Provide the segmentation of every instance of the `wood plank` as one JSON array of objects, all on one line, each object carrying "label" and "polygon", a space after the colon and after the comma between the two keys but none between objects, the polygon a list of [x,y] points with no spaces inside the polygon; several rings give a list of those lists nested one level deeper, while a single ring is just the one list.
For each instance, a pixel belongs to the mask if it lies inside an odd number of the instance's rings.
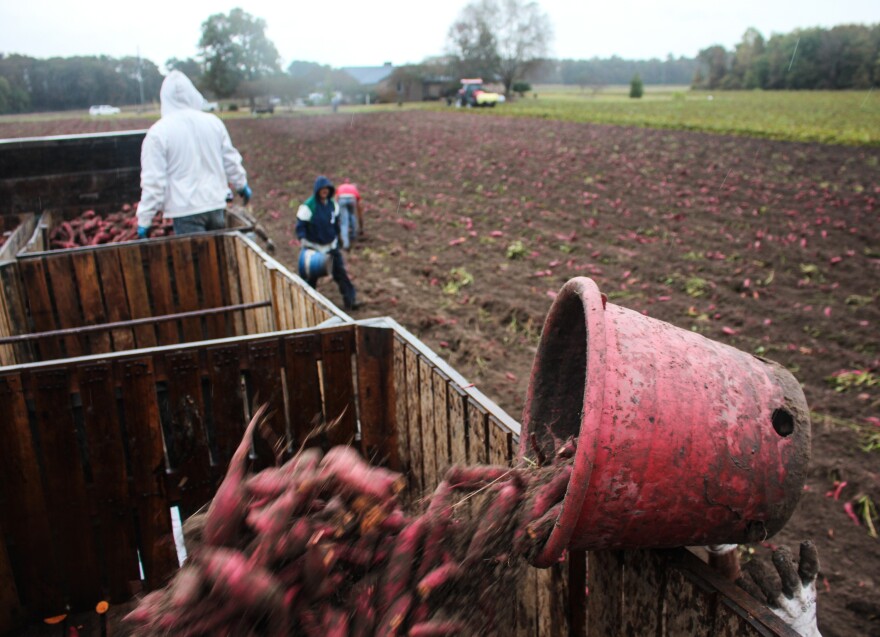
[{"label": "wood plank", "polygon": [[[239,266],[237,256],[236,245],[239,241],[233,235],[223,235],[223,240],[220,244],[222,258],[226,265],[226,292],[228,296],[225,300],[226,304],[237,305],[243,303],[239,275]],[[245,335],[245,320],[243,311],[238,311],[231,314],[233,335]]]},{"label": "wood plank", "polygon": [[272,304],[271,307],[274,318],[276,329],[281,330],[289,329],[287,318],[285,314],[286,309],[283,300],[283,289],[280,280],[280,276],[275,268],[270,269],[271,300]]},{"label": "wood plank", "polygon": [[[120,258],[120,250],[101,250],[95,252],[101,284],[107,311],[107,322],[114,322],[130,320],[131,316],[127,299],[124,275]],[[135,335],[132,328],[115,328],[111,333],[113,351],[127,351],[135,348]]]},{"label": "wood plank", "polygon": [[[247,303],[254,302],[255,298],[252,286],[252,281],[249,262],[247,256],[248,249],[242,240],[235,240],[234,245],[238,267],[242,302]],[[259,332],[256,313],[252,310],[244,312],[244,326],[246,334],[255,334]]]},{"label": "wood plank", "polygon": [[419,380],[418,391],[421,415],[421,443],[425,490],[433,490],[439,482],[438,473],[437,448],[435,437],[433,398],[432,368],[429,362],[421,356],[418,358],[419,374]]},{"label": "wood plank", "polygon": [[407,475],[411,470],[411,462],[409,448],[409,439],[407,405],[407,383],[405,359],[405,345],[400,339],[392,337],[394,398],[394,419],[397,436],[397,453],[400,470]]},{"label": "wood plank", "polygon": [[24,622],[25,616],[17,590],[11,564],[5,544],[0,540],[0,634],[7,634]]},{"label": "wood plank", "polygon": [[[139,245],[120,247],[117,252],[126,294],[128,313],[131,319],[146,318],[152,316],[142,253]],[[157,345],[156,326],[152,325],[140,325],[132,329],[135,340],[134,347],[141,348],[155,347]]]},{"label": "wood plank", "polygon": [[468,398],[467,407],[468,433],[468,462],[471,464],[485,464],[489,463],[488,421],[488,413],[480,404]]},{"label": "wood plank", "polygon": [[421,402],[419,376],[419,356],[415,349],[406,345],[404,354],[406,368],[407,429],[409,438],[409,444],[411,475],[411,492],[414,498],[420,497],[427,488],[424,471],[422,445]]},{"label": "wood plank", "polygon": [[519,637],[535,637],[538,633],[538,603],[537,576],[535,568],[523,568],[516,584],[516,629],[515,634]]},{"label": "wood plank", "polygon": [[[83,252],[70,255],[79,284],[80,294],[80,300],[83,312],[84,325],[96,325],[108,322],[107,321],[103,298],[100,292],[100,288],[97,284],[98,278],[97,265],[93,252]],[[88,336],[90,354],[100,354],[112,351],[110,335],[108,331],[92,332]]]},{"label": "wood plank", "polygon": [[695,637],[709,637],[712,633],[714,618],[706,598],[696,588],[678,569],[668,569],[666,573],[666,586],[662,597],[664,614],[664,624],[667,635],[687,635]]},{"label": "wood plank", "polygon": [[[198,262],[198,278],[203,300],[199,305],[199,309],[219,307],[224,305],[223,294],[221,282],[221,266],[217,250],[217,236],[206,236],[194,235],[192,239],[193,248]],[[224,338],[230,335],[228,323],[229,316],[224,313],[205,316],[206,332],[207,338],[211,339]]]},{"label": "wood plank", "polygon": [[33,372],[28,381],[35,405],[36,425],[40,443],[40,463],[43,473],[49,519],[58,551],[56,567],[61,571],[69,600],[76,607],[91,607],[102,598],[96,551],[89,512],[91,508],[85,484],[84,472],[71,401],[71,378],[67,369]]},{"label": "wood plank", "polygon": [[[19,265],[28,308],[33,325],[33,332],[51,331],[58,328],[53,311],[48,284],[46,280],[44,263],[42,259],[36,259],[19,260]],[[52,360],[62,356],[62,351],[59,339],[50,337],[40,339],[36,346],[39,360]]]},{"label": "wood plank", "polygon": [[[0,284],[0,336],[11,336],[15,334],[9,319],[9,311],[7,305],[5,292]],[[12,344],[0,345],[0,366],[14,365],[17,361],[16,353]],[[0,269],[4,266],[0,264]]]},{"label": "wood plank", "polygon": [[204,414],[198,351],[182,351],[164,355],[165,371],[168,381],[168,394],[170,405],[171,448],[169,452],[172,469],[172,479],[179,490],[181,514],[184,519],[196,511],[212,497],[215,487],[210,464],[210,454],[205,431]]},{"label": "wood plank", "polygon": [[466,411],[467,407],[467,394],[456,384],[450,381],[448,385],[449,411],[450,463],[455,464],[466,465],[468,461],[467,450],[468,428]]},{"label": "wood plank", "polygon": [[294,295],[294,306],[297,316],[297,328],[304,328],[309,327],[310,323],[306,301],[306,294],[303,289],[297,286],[290,289]]},{"label": "wood plank", "polygon": [[448,390],[449,378],[435,367],[432,371],[433,395],[433,423],[435,435],[435,442],[437,469],[437,478],[439,484],[450,465],[450,442],[449,421]]},{"label": "wood plank", "polygon": [[539,607],[538,612],[539,623],[538,630],[539,637],[553,637],[557,635],[570,635],[568,575],[568,562],[556,562],[549,569],[537,569]]},{"label": "wood plank", "polygon": [[[2,294],[4,305],[4,319],[8,322],[9,335],[17,335],[30,332],[24,300],[24,295],[19,274],[20,270],[18,262],[0,264],[0,290]],[[11,345],[14,357],[9,363],[23,363],[30,362],[35,359],[34,354],[33,344],[28,342]]]},{"label": "wood plank", "polygon": [[294,293],[295,289],[290,280],[282,274],[279,274],[279,278],[282,283],[282,292],[283,296],[282,301],[284,305],[288,323],[287,329],[295,329],[298,327],[297,318],[297,313],[295,297]]},{"label": "wood plank", "polygon": [[[191,237],[181,237],[170,242],[170,251],[172,259],[174,280],[177,301],[176,312],[187,312],[199,309],[199,304],[193,251],[194,246]],[[200,317],[181,319],[181,324],[184,342],[195,342],[205,340]]]},{"label": "wood plank", "polygon": [[325,422],[317,364],[321,354],[321,340],[318,334],[302,334],[284,338],[285,364],[285,371],[290,407],[289,417],[292,441],[295,448],[320,444],[320,438],[310,438],[314,433],[314,428]]},{"label": "wood plank", "polygon": [[153,363],[150,357],[122,360],[116,363],[116,377],[120,379],[122,406],[128,451],[132,469],[131,495],[136,507],[140,556],[147,590],[160,588],[178,567],[178,562],[172,532],[172,525],[166,487],[166,466]]},{"label": "wood plank", "polygon": [[354,439],[357,426],[356,422],[357,418],[353,381],[352,358],[354,334],[353,328],[346,328],[322,333],[322,351],[323,391],[325,403],[325,415],[328,423],[334,423],[328,428],[327,435],[328,443],[332,446],[340,444],[351,444]]},{"label": "wood plank", "polygon": [[[593,551],[588,554],[589,561],[587,570],[590,595],[587,599],[588,635],[592,637],[603,637],[614,634],[619,634],[623,623],[623,557],[621,551]],[[682,633],[669,632],[668,635],[691,634],[687,632]]]},{"label": "wood plank", "polygon": [[268,402],[270,406],[267,422],[274,437],[270,434],[268,442],[279,452],[288,448],[288,441],[282,380],[282,362],[279,339],[249,343],[247,348],[248,358],[248,385],[251,404],[249,413],[254,413],[260,405]]},{"label": "wood plank", "polygon": [[492,414],[489,414],[488,420],[489,464],[510,465],[512,461],[512,435],[505,429],[501,425]]},{"label": "wood plank", "polygon": [[102,569],[102,581],[111,602],[123,602],[128,600],[131,593],[129,582],[139,578],[132,508],[127,481],[124,450],[111,363],[101,363],[78,366],[77,374],[82,404],[83,422],[92,476],[93,504],[97,510],[98,526],[98,553]]},{"label": "wood plank", "polygon": [[629,634],[645,634],[656,631],[662,620],[661,593],[665,584],[665,565],[661,564],[654,551],[634,550],[623,551],[623,631]]},{"label": "wood plank", "polygon": [[396,390],[392,356],[393,352],[393,332],[387,329],[357,326],[356,333],[357,367],[358,381],[357,385],[361,435],[361,447],[363,455],[374,464],[381,464],[397,471],[402,470],[398,447],[398,430],[396,413],[394,407],[396,403]]},{"label": "wood plank", "polygon": [[[86,281],[80,286],[75,278],[71,260],[66,254],[44,258],[50,293],[53,299],[57,313],[57,323],[59,328],[69,328],[80,327],[85,324],[80,306],[80,295],[100,295],[100,290],[97,279]],[[59,338],[64,344],[65,352],[68,357],[74,357],[92,353],[89,349],[89,345],[84,335],[71,335]]]},{"label": "wood plank", "polygon": [[587,637],[587,553],[583,551],[569,551],[567,559],[568,571],[568,610],[567,615],[569,623],[569,637]]},{"label": "wood plank", "polygon": [[65,600],[63,583],[57,563],[55,546],[49,524],[48,512],[21,379],[20,374],[5,374],[0,377],[0,413],[5,414],[0,424],[0,445],[3,451],[3,460],[0,464],[0,500],[4,512],[3,531],[13,549],[10,556],[18,584],[18,594],[30,613],[49,617],[63,611]]},{"label": "wood plank", "polygon": [[[168,252],[168,243],[164,242],[151,243],[147,241],[142,248],[146,257],[147,267],[147,283],[151,296],[153,310],[151,316],[157,316],[174,314],[176,310],[173,297]],[[156,325],[157,336],[159,345],[169,345],[181,343],[179,321],[164,321]]]},{"label": "wood plank", "polygon": [[[258,254],[254,253],[254,258],[257,262],[257,266],[256,270],[259,278],[260,300],[264,301],[273,299],[270,279],[272,270],[268,263],[261,258]],[[266,325],[266,332],[271,332],[279,329],[271,305],[260,309],[264,313],[264,318]]]},{"label": "wood plank", "polygon": [[208,374],[210,381],[210,408],[212,427],[212,455],[219,470],[223,473],[234,451],[238,447],[245,429],[245,415],[243,402],[240,347],[236,345],[209,347],[207,353]]}]

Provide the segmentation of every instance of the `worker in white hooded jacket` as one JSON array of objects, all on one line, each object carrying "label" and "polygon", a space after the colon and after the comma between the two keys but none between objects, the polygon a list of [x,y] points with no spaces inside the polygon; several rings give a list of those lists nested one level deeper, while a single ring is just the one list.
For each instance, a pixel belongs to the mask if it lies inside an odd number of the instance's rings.
[{"label": "worker in white hooded jacket", "polygon": [[206,100],[185,75],[176,69],[166,77],[160,90],[161,118],[147,132],[141,150],[141,199],[137,208],[138,237],[146,239],[153,217],[161,210],[165,217],[173,220],[174,234],[185,234],[225,228],[225,208],[230,186],[248,203],[252,195],[240,154],[233,145],[225,125],[217,116],[201,111]]}]

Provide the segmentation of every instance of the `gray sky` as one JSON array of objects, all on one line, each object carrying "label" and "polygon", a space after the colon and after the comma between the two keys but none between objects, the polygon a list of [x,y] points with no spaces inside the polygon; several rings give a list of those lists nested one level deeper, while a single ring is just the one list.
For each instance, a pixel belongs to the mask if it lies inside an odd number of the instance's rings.
[{"label": "gray sky", "polygon": [[[308,3],[279,0],[247,0],[226,4],[211,0],[155,0],[134,4],[121,0],[0,0],[0,52],[17,53],[38,57],[105,54],[118,57],[140,53],[163,68],[169,57],[185,58],[196,55],[201,23],[212,13],[227,12],[237,6],[267,22],[267,34],[279,50],[284,67],[294,60],[307,60],[335,66],[374,66],[388,61],[398,65],[443,53],[448,29],[466,2],[395,0],[328,0]],[[539,0],[554,26],[553,58],[608,57],[615,54],[628,59],[664,58],[667,54],[693,56],[702,48],[717,43],[731,49],[750,25],[766,36],[799,28],[880,22],[880,0],[745,0],[718,2],[714,0],[612,0],[606,3],[571,0]]]}]

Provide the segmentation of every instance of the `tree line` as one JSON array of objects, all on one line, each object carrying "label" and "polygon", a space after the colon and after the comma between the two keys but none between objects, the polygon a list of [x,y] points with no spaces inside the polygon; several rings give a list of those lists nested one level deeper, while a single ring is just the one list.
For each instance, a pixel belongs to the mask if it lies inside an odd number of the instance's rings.
[{"label": "tree line", "polygon": [[[596,90],[606,85],[627,84],[636,75],[646,84],[690,85],[702,89],[865,89],[880,85],[880,24],[801,29],[767,38],[751,27],[731,52],[718,44],[704,49],[694,58],[668,56],[665,60],[626,60],[616,56],[606,59],[548,59],[546,53],[553,36],[549,18],[533,0],[471,0],[448,30],[446,54],[406,68],[408,74],[450,78],[450,90],[454,91],[457,78],[478,76],[501,83],[509,94],[515,81],[575,85]],[[316,92],[362,93],[365,89],[344,71],[312,62],[295,61],[282,71],[277,47],[265,36],[266,22],[237,8],[210,16],[203,24],[196,57],[166,60],[165,68],[182,70],[211,98],[257,98],[270,95],[288,101]],[[41,59],[16,54],[0,56],[0,113],[82,109],[94,104],[134,104],[157,101],[163,76],[155,62],[135,57],[88,56]]]},{"label": "tree line", "polygon": [[697,57],[698,69],[693,81],[694,88],[707,89],[766,89],[770,90],[791,89],[868,89],[880,85],[880,23],[872,25],[844,25],[826,28],[799,29],[785,34],[774,34],[767,40],[757,29],[749,28],[731,52],[718,44],[700,51]]}]

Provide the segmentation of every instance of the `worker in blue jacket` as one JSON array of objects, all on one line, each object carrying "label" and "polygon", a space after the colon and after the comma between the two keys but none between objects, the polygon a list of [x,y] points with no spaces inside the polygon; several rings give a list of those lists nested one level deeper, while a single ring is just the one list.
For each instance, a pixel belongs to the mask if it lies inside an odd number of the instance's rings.
[{"label": "worker in blue jacket", "polygon": [[[331,181],[325,176],[318,176],[314,184],[313,195],[300,206],[297,212],[296,234],[299,239],[301,248],[309,248],[325,254],[331,261],[332,276],[342,294],[345,310],[356,310],[359,305],[356,300],[356,291],[347,274],[339,246],[340,228],[340,216],[339,207],[334,198],[335,188]],[[306,279],[312,287],[316,287],[318,276],[311,276]]]}]

